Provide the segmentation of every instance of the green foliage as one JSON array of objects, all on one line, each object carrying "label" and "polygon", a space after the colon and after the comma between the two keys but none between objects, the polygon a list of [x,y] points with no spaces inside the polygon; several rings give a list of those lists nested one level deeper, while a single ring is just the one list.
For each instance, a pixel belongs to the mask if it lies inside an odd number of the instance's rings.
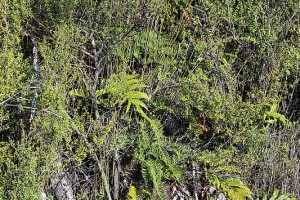
[{"label": "green foliage", "polygon": [[211,174],[209,178],[210,183],[219,191],[223,192],[229,199],[238,200],[249,199],[247,198],[252,199],[252,193],[249,188],[245,186],[243,182],[238,178],[228,178],[224,180],[219,180],[219,179],[215,174]]},{"label": "green foliage", "polygon": [[138,200],[138,198],[137,191],[135,190],[137,190],[135,186],[131,185],[128,192],[128,196],[132,199],[130,200]]},{"label": "green foliage", "polygon": [[[275,189],[272,195],[269,199],[270,200],[296,200],[296,198],[291,198],[291,195],[288,193],[286,193],[279,195],[279,190],[277,189]],[[266,195],[262,198],[262,200],[266,200],[268,199]]]},{"label": "green foliage", "polygon": [[223,180],[221,183],[221,187],[224,192],[230,199],[237,200],[248,199],[246,198],[252,199],[251,194],[252,194],[249,188],[245,186],[243,182],[240,179],[236,178],[230,178]]},{"label": "green foliage", "polygon": [[267,105],[269,108],[270,109],[266,110],[263,116],[264,121],[268,124],[271,125],[277,122],[278,119],[283,125],[285,125],[289,122],[287,118],[283,115],[278,113],[277,110],[277,104],[275,103],[271,104],[267,104]]},{"label": "green foliage", "polygon": [[7,168],[2,175],[0,179],[0,182],[2,186],[2,194],[0,197],[2,199],[40,199],[38,187],[41,184],[43,175],[39,177],[38,171],[42,169],[39,165],[41,164],[37,157],[34,153],[30,148],[30,146],[26,146],[20,142],[19,144],[11,144],[13,143],[2,144],[1,147],[5,146],[9,146],[5,152],[3,150],[1,153],[4,157],[1,158],[1,162],[5,163],[5,168]]},{"label": "green foliage", "polygon": [[[298,153],[300,104],[299,52],[299,0],[279,1],[246,1],[237,0],[215,1],[187,1],[183,0],[165,1],[122,1],[36,0],[32,1],[18,0],[0,1],[0,199],[38,199],[41,191],[46,190],[47,197],[55,196],[55,188],[46,185],[58,171],[65,172],[72,183],[74,199],[108,199],[110,195],[116,199],[131,198],[174,199],[174,181],[178,187],[192,189],[183,197],[190,200],[195,193],[202,194],[197,186],[207,184],[207,180],[230,199],[256,198],[265,195],[271,199],[289,199],[291,195],[299,198],[299,159]],[[41,79],[38,95],[35,94],[35,72],[33,68],[33,37],[37,43],[38,73]],[[288,192],[280,195],[278,189],[272,194],[272,187]],[[35,116],[33,120],[28,119],[35,108]],[[63,159],[60,163],[57,159],[58,155]]]},{"label": "green foliage", "polygon": [[87,99],[89,98],[89,94],[86,90],[74,89],[70,91],[69,90],[69,95],[72,97],[81,97]]},{"label": "green foliage", "polygon": [[[59,1],[47,1],[35,0],[30,3],[32,5],[30,5],[32,9],[32,15],[36,17],[35,19],[45,26],[49,28],[53,28],[55,26],[59,23],[70,21],[71,18],[72,20],[72,16],[76,7],[77,6],[79,1],[75,0]],[[42,30],[46,32],[50,30]]]},{"label": "green foliage", "polygon": [[22,24],[22,17],[20,16],[21,12],[26,10],[26,8],[20,5],[14,6],[16,2],[12,1],[8,2],[0,1],[0,8],[1,12],[0,17],[0,49],[1,47],[0,56],[0,86],[1,90],[0,95],[0,130],[8,129],[4,122],[9,120],[9,115],[5,107],[5,103],[13,102],[17,104],[19,103],[18,95],[21,90],[29,89],[26,86],[29,82],[26,77],[26,72],[31,70],[28,64],[28,60],[23,59],[23,54],[21,51],[21,40],[23,35]]},{"label": "green foliage", "polygon": [[[138,161],[142,164],[144,180],[148,182],[149,177],[153,184],[157,194],[161,199],[166,199],[163,187],[163,180],[171,180],[173,179],[181,183],[183,182],[183,175],[182,171],[178,165],[179,161],[183,159],[188,153],[181,147],[174,145],[174,146],[164,138],[162,136],[162,129],[160,124],[157,124],[158,129],[154,129],[154,134],[155,136],[152,140],[150,136],[149,138],[149,133],[146,128],[144,123],[141,123],[142,131],[137,144],[138,146],[136,154]],[[159,123],[156,120],[155,123]],[[151,188],[147,188],[148,191]]]},{"label": "green foliage", "polygon": [[125,74],[113,74],[109,79],[105,88],[100,90],[96,90],[96,97],[99,98],[99,103],[105,102],[100,97],[106,94],[110,95],[110,101],[113,101],[112,106],[117,106],[115,105],[122,106],[127,101],[126,109],[126,113],[128,113],[132,105],[134,105],[137,112],[151,124],[155,129],[156,126],[152,119],[149,118],[143,109],[148,110],[146,104],[140,99],[150,100],[150,98],[145,92],[137,91],[147,86],[139,82],[141,82],[137,77],[137,75],[131,74],[133,75]]}]

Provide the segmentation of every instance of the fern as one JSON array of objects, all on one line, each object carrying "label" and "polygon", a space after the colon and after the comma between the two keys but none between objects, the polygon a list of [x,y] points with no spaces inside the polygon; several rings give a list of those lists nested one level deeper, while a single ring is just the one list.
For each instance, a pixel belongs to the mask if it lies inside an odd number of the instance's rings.
[{"label": "fern", "polygon": [[[147,105],[141,100],[150,100],[150,97],[146,93],[139,91],[143,88],[147,87],[146,85],[141,83],[141,82],[137,77],[137,75],[133,74],[119,73],[121,74],[115,74],[111,76],[107,82],[107,86],[103,89],[97,90],[95,94],[98,99],[105,94],[109,94],[113,103],[112,105],[115,106],[117,105],[120,106],[127,102],[126,109],[127,114],[133,105],[138,113],[145,119],[156,129],[156,125],[152,119],[146,114],[144,110],[148,110]],[[101,100],[98,101],[101,102]]]},{"label": "fern", "polygon": [[[163,137],[163,130],[162,126],[158,121],[154,121],[157,128],[152,131],[149,130],[144,122],[140,122],[141,128],[141,133],[137,145],[136,157],[139,161],[142,167],[142,174],[147,186],[152,187],[151,185],[153,184],[155,190],[160,199],[164,199],[165,197],[163,186],[163,181],[167,179],[171,180],[175,180],[182,184],[183,180],[183,171],[179,168],[178,163],[181,159],[186,158],[187,155],[188,154],[181,150],[184,149],[174,145],[174,143],[170,142]],[[152,184],[147,184],[148,179],[152,181]],[[153,134],[153,137],[150,135]]]},{"label": "fern", "polygon": [[163,189],[163,181],[162,183],[163,177],[163,166],[159,163],[154,160],[147,160],[146,163],[146,165],[149,171],[149,173],[152,179],[154,187],[155,187],[157,194],[160,198],[161,199],[165,199],[165,195]]},{"label": "fern", "polygon": [[151,184],[147,183],[150,179],[157,193],[162,200],[164,197],[162,186],[163,172],[163,166],[153,157],[149,155],[153,155],[149,152],[153,152],[153,148],[157,148],[151,143],[148,130],[146,125],[144,122],[140,122],[141,130],[141,134],[138,140],[138,147],[136,152],[136,156],[141,164],[142,168],[142,174],[144,179],[146,183],[145,187],[151,187]]},{"label": "fern", "polygon": [[265,111],[264,116],[263,114],[263,118],[266,123],[271,125],[275,123],[279,120],[283,125],[289,124],[289,120],[283,115],[277,112],[277,107],[278,107],[277,103],[272,103],[274,104],[266,104],[267,107],[269,107],[269,109]]}]

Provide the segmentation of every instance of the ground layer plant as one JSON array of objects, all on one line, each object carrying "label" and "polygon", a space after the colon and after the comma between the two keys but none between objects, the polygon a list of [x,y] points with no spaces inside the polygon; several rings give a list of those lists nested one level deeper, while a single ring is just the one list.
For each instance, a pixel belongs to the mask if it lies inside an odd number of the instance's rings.
[{"label": "ground layer plant", "polygon": [[299,0],[275,1],[245,1],[237,0],[215,1],[178,0],[168,1],[150,0],[98,1],[70,0],[66,1],[40,0],[0,0],[0,199],[180,199],[287,199],[300,198],[299,125],[300,107],[299,62],[300,56],[299,43],[300,33]]}]

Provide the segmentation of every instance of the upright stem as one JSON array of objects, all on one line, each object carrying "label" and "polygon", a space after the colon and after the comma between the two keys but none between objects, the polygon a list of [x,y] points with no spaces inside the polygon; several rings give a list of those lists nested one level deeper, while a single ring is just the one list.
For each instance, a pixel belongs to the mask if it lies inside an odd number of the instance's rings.
[{"label": "upright stem", "polygon": [[118,150],[115,150],[115,159],[114,163],[115,167],[114,182],[114,194],[113,192],[114,200],[120,199],[118,198],[119,196],[119,190],[120,180],[119,182],[120,176],[120,160],[119,160],[120,158]]},{"label": "upright stem", "polygon": [[31,104],[32,110],[31,108],[30,121],[32,121],[34,119],[36,107],[38,93],[40,88],[40,80],[38,68],[38,56],[37,43],[34,37],[32,37],[33,51],[33,69],[36,81],[35,82],[35,91],[33,99]]},{"label": "upright stem", "polygon": [[194,161],[192,164],[192,172],[193,182],[194,192],[195,200],[198,200],[198,192],[197,194],[198,190],[197,192],[196,181],[196,169]]}]

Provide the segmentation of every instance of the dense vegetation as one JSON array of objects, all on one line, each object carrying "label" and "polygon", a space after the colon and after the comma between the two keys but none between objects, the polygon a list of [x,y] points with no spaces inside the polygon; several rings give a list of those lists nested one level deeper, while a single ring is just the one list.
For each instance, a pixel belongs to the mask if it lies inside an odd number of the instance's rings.
[{"label": "dense vegetation", "polygon": [[134,199],[260,199],[285,199],[300,198],[300,128],[299,124],[300,108],[300,0],[124,0],[0,0],[0,199]]}]

